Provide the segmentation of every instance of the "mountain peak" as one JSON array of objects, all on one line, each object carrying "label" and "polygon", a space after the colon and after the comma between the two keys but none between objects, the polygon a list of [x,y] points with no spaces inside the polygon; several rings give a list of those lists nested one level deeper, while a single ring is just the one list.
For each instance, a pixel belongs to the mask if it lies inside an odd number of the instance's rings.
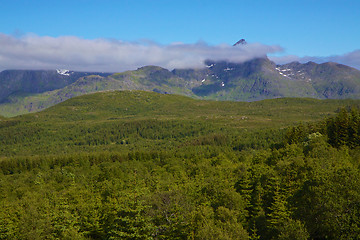
[{"label": "mountain peak", "polygon": [[242,45],[246,45],[247,43],[245,39],[241,39],[234,44],[233,45],[233,46]]}]

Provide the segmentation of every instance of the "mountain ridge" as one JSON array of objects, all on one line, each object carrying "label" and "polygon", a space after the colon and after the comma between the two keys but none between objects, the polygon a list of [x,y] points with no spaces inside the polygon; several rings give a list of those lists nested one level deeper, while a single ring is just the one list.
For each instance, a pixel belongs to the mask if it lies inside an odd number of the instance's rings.
[{"label": "mountain ridge", "polygon": [[360,98],[360,71],[345,65],[332,62],[318,64],[313,62],[303,63],[293,62],[279,66],[265,57],[240,63],[206,60],[204,68],[196,69],[176,69],[170,70],[157,66],[145,66],[135,70],[116,73],[81,72],[53,70],[7,70],[0,73],[0,115],[7,116],[13,116],[26,113],[39,111],[73,97],[94,92],[112,90],[142,90],[168,94],[175,94],[188,96],[199,99],[241,101],[254,101],[266,99],[286,97],[307,97],[321,99],[329,99]]}]

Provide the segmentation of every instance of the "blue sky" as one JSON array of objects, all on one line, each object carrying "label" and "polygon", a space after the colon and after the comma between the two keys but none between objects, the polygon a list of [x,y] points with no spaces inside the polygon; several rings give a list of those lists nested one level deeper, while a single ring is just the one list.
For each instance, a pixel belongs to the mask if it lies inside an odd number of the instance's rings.
[{"label": "blue sky", "polygon": [[[206,43],[208,47],[226,44],[231,45],[241,38],[245,38],[250,43],[257,43],[268,46],[280,46],[281,50],[266,52],[271,56],[277,56],[276,60],[280,62],[287,59],[324,61],[333,59],[342,61],[342,57],[352,55],[351,59],[347,58],[343,62],[360,68],[360,60],[354,58],[358,56],[357,52],[360,48],[360,0],[276,0],[270,1],[260,0],[242,1],[210,0],[206,1],[150,0],[127,1],[123,0],[61,0],[2,0],[0,10],[0,32],[3,38],[23,41],[28,45],[30,35],[41,41],[46,37],[51,37],[55,41],[63,37],[73,37],[79,40],[105,40],[109,42],[119,41],[127,43],[136,43],[142,45],[153,44],[167,46],[176,43],[188,44],[192,46],[200,42]],[[5,63],[0,61],[0,66],[7,67]],[[63,60],[59,65],[68,65]],[[8,48],[18,46],[9,44]],[[38,67],[42,67],[38,60]]]}]

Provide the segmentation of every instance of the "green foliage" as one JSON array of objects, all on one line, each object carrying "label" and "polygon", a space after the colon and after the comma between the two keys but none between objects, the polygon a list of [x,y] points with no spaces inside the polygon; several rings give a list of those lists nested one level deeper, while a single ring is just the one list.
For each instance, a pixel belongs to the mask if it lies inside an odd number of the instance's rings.
[{"label": "green foliage", "polygon": [[[170,96],[140,92],[110,92],[76,98],[39,113],[0,121],[0,239],[302,239],[357,239],[360,234],[360,165],[357,135],[359,113],[357,109],[342,110],[336,115],[328,115],[340,106],[348,105],[348,101],[324,101],[289,99],[270,100],[253,103],[203,102],[177,96]],[[334,144],[333,129],[342,129],[342,143]],[[302,124],[294,125],[301,120]]]},{"label": "green foliage", "polygon": [[152,239],[152,236],[154,229],[152,225],[151,220],[145,213],[147,206],[142,203],[142,201],[137,199],[136,193],[134,193],[134,196],[126,196],[121,198],[109,199],[109,200],[105,209],[106,213],[104,221],[104,228],[107,233],[107,239]]},{"label": "green foliage", "polygon": [[295,220],[289,219],[287,221],[283,223],[283,225],[279,228],[280,233],[277,237],[277,239],[282,240],[305,240],[309,239],[310,236],[305,227],[299,220]]},{"label": "green foliage", "polygon": [[348,146],[353,148],[359,146],[360,142],[360,136],[359,138],[360,128],[360,113],[359,109],[353,108],[349,111],[344,108],[342,108],[335,118],[329,119],[327,123],[327,127],[329,139],[329,143],[334,146],[337,147],[344,145],[348,145]]},{"label": "green foliage", "polygon": [[293,143],[298,143],[303,141],[307,145],[311,141],[315,140],[310,138],[321,138],[322,134],[326,135],[328,143],[335,147],[345,146],[345,145],[351,148],[356,148],[360,143],[360,139],[359,135],[360,131],[360,111],[357,105],[349,109],[341,108],[338,113],[335,117],[331,117],[324,121],[320,122],[316,124],[301,125],[290,128],[287,132],[285,136],[285,142],[290,144]]}]

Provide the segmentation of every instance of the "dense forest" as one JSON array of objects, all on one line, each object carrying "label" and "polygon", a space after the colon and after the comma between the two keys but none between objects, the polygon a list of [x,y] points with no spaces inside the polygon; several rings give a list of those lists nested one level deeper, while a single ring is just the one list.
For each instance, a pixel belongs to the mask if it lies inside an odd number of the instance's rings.
[{"label": "dense forest", "polygon": [[360,235],[360,101],[352,100],[277,99],[248,103],[201,101],[184,97],[134,91],[136,92],[107,92],[88,95],[72,99],[39,113],[0,119],[0,239],[357,239]]}]

